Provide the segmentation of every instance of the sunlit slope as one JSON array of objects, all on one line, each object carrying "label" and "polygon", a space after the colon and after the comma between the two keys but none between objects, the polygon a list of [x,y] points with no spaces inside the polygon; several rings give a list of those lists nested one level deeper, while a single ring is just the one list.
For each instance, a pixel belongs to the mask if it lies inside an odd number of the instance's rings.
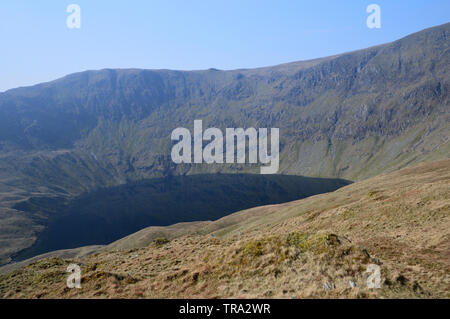
[{"label": "sunlit slope", "polygon": [[[44,259],[0,277],[0,293],[5,297],[55,297],[59,298],[96,297],[157,297],[181,298],[200,297],[381,297],[430,297],[449,298],[450,258],[450,159],[415,166],[353,184],[333,192],[283,204],[259,207],[233,214],[214,222],[192,223],[160,228],[151,227],[116,242],[80,259]],[[70,262],[81,263],[83,272],[82,289],[70,290],[65,287],[65,269]],[[380,289],[367,289],[368,264],[380,265],[382,280]],[[350,281],[357,285],[350,289]]]}]

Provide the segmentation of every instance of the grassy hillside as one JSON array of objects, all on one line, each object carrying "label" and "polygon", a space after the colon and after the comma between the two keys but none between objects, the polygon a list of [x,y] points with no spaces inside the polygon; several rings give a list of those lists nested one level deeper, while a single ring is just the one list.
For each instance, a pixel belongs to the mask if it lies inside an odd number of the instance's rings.
[{"label": "grassy hillside", "polygon": [[100,188],[117,186],[153,178],[184,175],[222,173],[259,173],[258,165],[176,165],[170,160],[171,132],[178,127],[192,128],[194,119],[202,119],[205,127],[216,127],[223,130],[227,127],[276,127],[280,129],[280,174],[360,180],[420,162],[448,158],[450,154],[449,41],[450,23],[416,33],[391,43],[331,57],[264,68],[223,71],[213,69],[200,71],[140,70],[136,69],[88,71],[69,75],[58,80],[29,87],[11,90],[0,94],[0,263],[8,260],[12,254],[30,246],[46,230],[42,221],[50,217],[45,214],[28,214],[13,208],[17,203],[35,197],[71,199]]},{"label": "grassy hillside", "polygon": [[[13,270],[0,276],[0,296],[7,298],[117,298],[209,298],[224,297],[265,298],[269,297],[292,298],[316,297],[385,298],[449,298],[450,266],[450,160],[446,160],[418,165],[349,185],[334,192],[283,204],[259,207],[232,214],[214,222],[195,223],[145,229],[108,246],[94,249],[83,255],[79,250],[73,251],[79,256],[66,259],[56,257],[38,260],[23,268]],[[80,263],[82,270],[82,288],[69,290],[65,285],[66,276],[65,269],[69,263]],[[381,289],[369,289],[366,285],[368,264],[375,264],[381,267]],[[356,285],[351,289],[350,280]]]}]

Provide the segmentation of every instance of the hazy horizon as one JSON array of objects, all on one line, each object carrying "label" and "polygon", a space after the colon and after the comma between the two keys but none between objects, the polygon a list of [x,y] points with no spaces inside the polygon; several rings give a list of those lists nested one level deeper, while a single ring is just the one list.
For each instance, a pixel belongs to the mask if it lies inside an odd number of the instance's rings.
[{"label": "hazy horizon", "polygon": [[[104,1],[91,2],[84,0],[63,1],[56,4],[50,1],[35,3],[23,0],[0,4],[0,31],[5,45],[0,64],[3,74],[0,84],[0,93],[15,88],[51,81],[71,73],[103,69],[147,69],[202,70],[213,68],[224,70],[263,67],[330,56],[390,42],[427,28],[447,23],[450,5],[446,0],[431,6],[419,1],[376,1],[381,8],[381,29],[369,29],[366,25],[367,14],[366,7],[373,2],[347,3],[328,3],[321,0],[314,3],[302,3],[261,1],[214,3],[199,1],[185,4],[181,1],[161,2],[136,1],[130,8],[125,2],[111,3]],[[68,29],[66,19],[71,14],[66,12],[67,6],[74,3],[81,7],[81,29]]]}]

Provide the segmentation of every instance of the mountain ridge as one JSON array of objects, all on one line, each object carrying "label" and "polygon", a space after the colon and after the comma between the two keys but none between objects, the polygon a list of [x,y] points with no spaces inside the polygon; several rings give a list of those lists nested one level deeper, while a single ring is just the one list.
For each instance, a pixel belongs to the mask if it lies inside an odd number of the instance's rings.
[{"label": "mountain ridge", "polygon": [[[393,41],[371,46],[369,47],[358,49],[323,57],[303,60],[287,62],[278,64],[259,67],[249,68],[219,69],[215,68],[197,69],[188,70],[180,69],[171,69],[163,68],[157,69],[137,68],[133,67],[129,68],[114,68],[92,69],[71,73],[52,80],[46,81],[31,85],[27,85],[8,89],[4,91],[0,92],[0,95],[13,90],[19,90],[52,83],[63,79],[69,76],[89,72],[114,71],[162,71],[185,72],[201,72],[212,71],[235,72],[253,70],[261,70],[293,65],[314,62],[338,57],[347,54],[355,53],[366,50],[386,46],[399,40],[393,40]],[[435,28],[443,27],[448,24],[441,24],[420,30],[407,35],[400,39],[404,39],[426,31],[431,31]]]}]

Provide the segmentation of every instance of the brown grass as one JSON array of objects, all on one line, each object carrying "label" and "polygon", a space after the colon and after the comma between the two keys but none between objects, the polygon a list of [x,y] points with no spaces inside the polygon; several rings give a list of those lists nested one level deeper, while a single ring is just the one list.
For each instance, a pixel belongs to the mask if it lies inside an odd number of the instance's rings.
[{"label": "brown grass", "polygon": [[[320,195],[289,203],[256,208],[233,214],[215,222],[188,224],[188,231],[175,226],[177,237],[165,229],[148,229],[155,235],[149,236],[144,230],[92,255],[71,259],[52,258],[38,261],[0,277],[0,296],[7,298],[224,298],[232,297],[259,298],[450,298],[450,159],[402,170],[350,185],[332,193]],[[70,262],[82,264],[82,289],[68,289],[65,285],[66,276],[65,269]],[[367,289],[367,264],[380,264],[383,283],[381,289]],[[350,288],[349,280],[356,282],[356,287]],[[334,289],[324,290],[325,282]],[[139,242],[136,248],[131,248],[134,241]]]}]

